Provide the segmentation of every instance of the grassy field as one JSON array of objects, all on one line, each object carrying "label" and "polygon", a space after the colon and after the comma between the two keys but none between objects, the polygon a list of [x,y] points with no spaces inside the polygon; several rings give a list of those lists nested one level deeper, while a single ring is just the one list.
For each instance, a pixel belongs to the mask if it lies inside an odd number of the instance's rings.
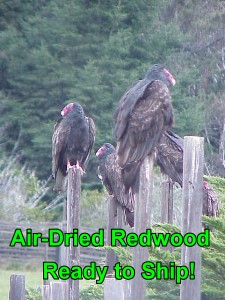
[{"label": "grassy field", "polygon": [[10,270],[0,269],[0,299],[3,300],[8,300],[9,298],[9,289],[10,275],[13,274],[23,274],[25,275],[26,285],[26,289],[29,288],[35,288],[35,289],[42,285],[42,271],[16,271]]},{"label": "grassy field", "polygon": [[29,288],[36,288],[42,285],[42,271],[17,271],[0,269],[0,299],[3,300],[8,300],[9,298],[9,291],[10,275],[13,274],[24,274],[26,277],[26,289]]},{"label": "grassy field", "polygon": [[[7,300],[9,299],[9,295],[10,275],[13,274],[24,274],[26,279],[26,289],[33,288],[37,289],[37,288],[42,286],[43,282],[42,277],[42,271],[36,270],[33,271],[23,270],[16,271],[3,269],[0,266],[0,300]],[[95,281],[89,281],[84,280],[80,281],[80,289],[82,289],[90,285],[95,283]]]}]

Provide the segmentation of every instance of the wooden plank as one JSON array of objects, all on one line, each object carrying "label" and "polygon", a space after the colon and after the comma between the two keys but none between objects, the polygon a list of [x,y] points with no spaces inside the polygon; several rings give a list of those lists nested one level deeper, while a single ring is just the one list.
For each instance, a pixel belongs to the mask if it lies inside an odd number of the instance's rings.
[{"label": "wooden plank", "polygon": [[[167,178],[167,181],[162,182],[162,188],[161,207],[161,221],[162,223],[166,223],[173,224],[173,184],[170,180],[168,176]],[[173,248],[171,244],[170,244],[166,247],[161,247],[162,250],[169,250],[171,253],[173,250]]]},{"label": "wooden plank", "polygon": [[104,282],[104,300],[125,300],[129,299],[129,294],[128,296],[129,290],[129,281],[122,279],[124,280],[117,280],[114,278],[106,278]]},{"label": "wooden plank", "polygon": [[51,282],[50,287],[50,298],[47,299],[50,300],[69,300],[68,295],[67,297],[68,284],[65,282]]},{"label": "wooden plank", "polygon": [[50,285],[43,285],[42,290],[42,300],[49,300],[50,298]]},{"label": "wooden plank", "polygon": [[[45,244],[45,250],[44,257],[44,261],[48,261],[49,260],[49,256],[48,249],[49,249],[48,244]],[[50,282],[48,278],[47,280],[43,280],[43,284],[45,285],[49,285]]]},{"label": "wooden plank", "polygon": [[12,229],[11,225],[16,228],[19,225],[20,228],[25,228],[23,229],[30,228],[48,228],[49,225],[51,225],[51,227],[58,227],[60,223],[58,222],[25,222],[14,222],[4,221],[0,221],[0,227],[3,227],[8,228],[12,230]]},{"label": "wooden plank", "polygon": [[[33,226],[29,223],[12,223],[3,221],[4,225],[0,222],[0,234],[1,238],[0,243],[0,262],[4,262],[9,260],[24,262],[26,259],[26,262],[34,260],[41,263],[45,254],[45,250],[46,244],[40,244],[39,247],[30,247],[24,248],[17,244],[12,248],[8,246],[10,242],[14,231],[13,226],[16,228],[20,228],[24,230],[27,228],[33,228],[33,232],[47,232],[49,228],[51,228],[53,223],[55,228],[59,228],[66,232],[67,228],[66,222],[58,223],[54,223],[50,222],[44,224],[45,228],[42,226],[40,230]],[[105,255],[105,250],[93,247],[85,247],[80,249],[81,254],[80,261],[81,265],[86,265],[93,261],[100,262]],[[56,247],[48,247],[48,259],[54,261],[56,254]],[[86,232],[92,234],[99,230],[96,228],[92,228],[82,227],[78,232]],[[67,257],[64,257],[61,263],[63,265],[67,265]],[[4,227],[4,236],[2,233],[2,224]],[[64,256],[67,256],[66,252]],[[63,247],[66,249],[68,247]]]},{"label": "wooden plank", "polygon": [[116,224],[116,228],[117,228],[121,229],[123,226],[123,221],[122,223],[123,217],[123,210],[121,206],[122,205],[117,205],[117,211]]},{"label": "wooden plank", "polygon": [[[200,137],[192,137],[186,136],[184,139],[184,156],[183,179],[183,193],[182,216],[183,221],[182,228],[182,234],[189,232],[196,234],[200,233],[202,230],[202,218],[203,176],[204,154],[204,138]],[[195,280],[185,279],[181,284],[180,300],[188,300],[192,299],[199,300],[201,299],[200,291],[201,279],[201,249],[197,244],[193,247],[189,247],[183,246],[181,256],[181,264],[189,267],[189,262],[195,262]]]},{"label": "wooden plank", "polygon": [[[7,261],[19,261],[24,262],[24,261],[28,262],[28,260],[37,262],[37,261],[41,263],[43,260],[42,255],[39,255],[35,256],[31,254],[22,255],[24,254],[22,253],[13,254],[15,253],[9,253],[7,249],[4,252],[0,251],[0,262],[5,262],[5,259],[7,259]],[[80,265],[87,264],[92,261],[101,262],[103,258],[104,260],[105,254],[105,250],[99,250],[99,253],[96,252],[92,253],[91,252],[87,250],[86,253],[86,254],[81,252],[80,257]],[[49,260],[50,260],[54,261],[55,255],[49,255]]]},{"label": "wooden plank", "polygon": [[[39,223],[21,222],[17,222],[17,223],[6,221],[0,221],[0,225],[1,233],[0,231],[1,235],[3,232],[8,234],[10,232],[11,235],[13,233],[15,228],[21,228],[22,230],[26,230],[27,228],[31,228],[32,230],[36,232],[39,230],[42,232],[46,231],[45,232],[47,233],[49,228],[62,228],[66,230],[67,226],[66,227],[66,222],[49,222]],[[86,232],[90,234],[95,233],[98,229],[99,228],[81,227],[80,230],[80,232]]]},{"label": "wooden plank", "polygon": [[[135,207],[134,228],[134,232],[138,234],[146,231],[146,229],[150,227],[151,223],[151,202],[153,186],[153,157],[148,155],[145,159],[141,167],[140,173],[139,194],[135,195]],[[135,269],[135,277],[131,281],[131,300],[145,300],[146,282],[141,276],[142,269],[141,268],[143,262],[148,261],[148,247],[135,246],[133,250],[133,255],[132,264]]]},{"label": "wooden plank", "polygon": [[169,224],[173,224],[173,184],[174,183],[170,182],[168,184],[168,222]]},{"label": "wooden plank", "polygon": [[164,182],[162,182],[162,188],[161,207],[161,222],[164,223],[168,223],[172,224],[173,222],[173,183],[168,181]]},{"label": "wooden plank", "polygon": [[[68,177],[67,200],[67,232],[69,233],[73,232],[73,229],[79,229],[80,223],[80,204],[81,182],[81,173],[79,169],[75,168],[70,168],[68,171]],[[70,268],[74,265],[80,265],[80,247],[74,247],[70,244],[68,251],[67,264]],[[79,280],[75,280],[69,279],[69,292],[68,290],[69,295],[68,300],[79,300]]]},{"label": "wooden plank", "polygon": [[[59,264],[60,266],[68,264],[67,263],[67,251],[68,249],[63,243],[60,247],[60,259]],[[64,232],[66,232],[67,228],[67,223],[66,221],[62,221],[60,225],[60,229]],[[64,201],[64,204],[68,202],[66,201]],[[64,218],[66,219],[65,215]]]},{"label": "wooden plank", "polygon": [[25,275],[16,274],[12,274],[10,277],[10,287],[9,296],[9,300],[25,300]]},{"label": "wooden plank", "polygon": [[[112,228],[116,228],[117,226],[117,222],[116,218],[117,214],[117,204],[115,199],[113,196],[109,196],[108,201],[108,217],[107,236],[107,245],[111,245],[111,232]],[[107,273],[110,274],[114,272],[113,268],[117,261],[118,261],[118,257],[117,256],[113,250],[107,250],[106,253],[106,264],[109,268]]]}]

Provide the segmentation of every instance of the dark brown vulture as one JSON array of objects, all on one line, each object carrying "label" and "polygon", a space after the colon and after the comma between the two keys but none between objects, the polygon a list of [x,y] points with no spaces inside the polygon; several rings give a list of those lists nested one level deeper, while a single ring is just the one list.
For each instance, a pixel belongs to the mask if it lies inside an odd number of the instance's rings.
[{"label": "dark brown vulture", "polygon": [[156,161],[160,168],[162,173],[167,175],[171,178],[173,182],[177,182],[182,188],[183,180],[183,146],[184,142],[183,139],[171,131],[165,131],[167,132],[163,133],[156,148]]},{"label": "dark brown vulture", "polygon": [[128,223],[132,228],[134,225],[134,209],[132,200],[128,193],[125,193],[125,188],[122,181],[121,174],[121,170],[117,164],[116,165],[116,161],[115,148],[111,144],[106,143],[97,151],[96,156],[98,156],[100,162],[99,165],[99,176],[107,191],[109,195],[113,195],[117,201],[124,211],[126,223]]},{"label": "dark brown vulture", "polygon": [[[157,157],[156,160],[162,172],[170,177],[173,182],[177,182],[182,188],[183,182],[183,149],[184,141],[181,137],[170,131],[166,131],[162,136],[156,148],[156,153]],[[209,216],[218,216],[218,204],[219,202],[213,189],[209,186],[208,182],[204,180],[203,183],[203,214]]]},{"label": "dark brown vulture", "polygon": [[114,132],[117,143],[117,161],[123,172],[123,180],[126,188],[126,192],[131,188],[133,193],[138,192],[139,175],[140,165],[141,165],[146,156],[152,153],[162,134],[166,129],[171,127],[173,123],[173,112],[170,95],[168,87],[175,84],[175,80],[171,74],[162,65],[154,65],[147,73],[144,79],[141,80],[128,89],[119,102],[118,106],[115,113],[115,130]]},{"label": "dark brown vulture", "polygon": [[69,104],[65,106],[61,112],[62,117],[58,121],[55,125],[52,140],[52,174],[55,179],[55,185],[54,190],[60,191],[65,190],[66,186],[66,177],[68,169],[73,166],[80,168],[84,171],[86,167],[94,142],[95,138],[95,126],[93,120],[90,118],[85,116],[82,106],[75,102]]},{"label": "dark brown vulture", "polygon": [[219,207],[219,202],[216,195],[214,190],[210,187],[208,182],[207,181],[203,181],[204,189],[203,194],[204,192],[203,200],[204,198],[203,205],[203,214],[209,216],[214,217],[218,217]]}]

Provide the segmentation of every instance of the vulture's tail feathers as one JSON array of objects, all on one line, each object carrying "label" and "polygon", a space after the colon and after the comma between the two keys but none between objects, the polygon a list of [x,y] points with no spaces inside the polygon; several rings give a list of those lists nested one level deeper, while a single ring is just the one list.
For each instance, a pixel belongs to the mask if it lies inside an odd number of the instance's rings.
[{"label": "vulture's tail feathers", "polygon": [[129,191],[129,189],[131,189],[133,194],[138,193],[139,189],[139,183],[140,171],[140,167],[142,163],[140,160],[139,162],[135,162],[125,165],[127,166],[123,169],[122,170],[122,175],[123,181],[125,188],[125,192],[128,193]]},{"label": "vulture's tail feathers", "polygon": [[130,226],[131,228],[134,227],[134,212],[130,211],[129,209],[125,208],[125,215],[126,221]]},{"label": "vulture's tail feathers", "polygon": [[58,170],[56,176],[55,181],[55,185],[53,189],[55,191],[66,191],[67,187],[67,176],[64,176],[60,170]]}]

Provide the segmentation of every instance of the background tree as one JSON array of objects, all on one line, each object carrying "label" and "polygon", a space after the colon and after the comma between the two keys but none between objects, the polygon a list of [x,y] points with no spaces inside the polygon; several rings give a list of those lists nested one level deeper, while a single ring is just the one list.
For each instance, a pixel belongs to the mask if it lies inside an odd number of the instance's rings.
[{"label": "background tree", "polygon": [[[178,1],[153,0],[149,1],[95,1],[51,0],[47,1],[4,1],[0,5],[0,10],[3,16],[0,26],[0,108],[1,114],[0,127],[5,129],[1,137],[1,152],[9,153],[19,136],[20,163],[27,162],[30,168],[35,170],[39,178],[43,179],[49,177],[51,170],[51,141],[52,129],[62,107],[69,101],[79,101],[87,114],[93,117],[97,125],[96,151],[105,141],[114,142],[112,134],[114,125],[112,115],[120,97],[131,83],[144,75],[149,66],[155,63],[163,63],[177,79],[177,85],[172,89],[173,102],[175,110],[175,130],[179,135],[189,134],[207,136],[208,170],[211,174],[224,174],[223,159],[224,145],[222,112],[217,104],[223,107],[224,81],[224,49],[225,43],[224,26],[225,8],[222,1],[201,1],[188,0],[184,2]],[[87,173],[85,180],[87,188],[100,188],[94,171]],[[89,170],[96,170],[97,161],[93,155],[89,165]],[[221,117],[215,115],[220,112]]]}]

